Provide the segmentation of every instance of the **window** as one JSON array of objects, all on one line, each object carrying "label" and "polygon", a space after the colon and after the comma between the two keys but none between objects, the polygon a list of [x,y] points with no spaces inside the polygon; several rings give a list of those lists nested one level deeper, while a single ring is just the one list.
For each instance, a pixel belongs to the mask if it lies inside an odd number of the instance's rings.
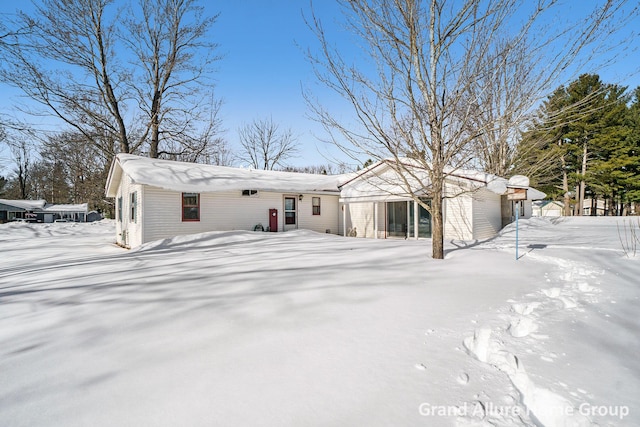
[{"label": "window", "polygon": [[198,193],[182,193],[182,221],[200,221],[200,201]]},{"label": "window", "polygon": [[137,214],[137,192],[134,192],[130,194],[130,218],[131,222],[136,222]]},{"label": "window", "polygon": [[320,215],[321,213],[321,198],[319,197],[313,197],[312,200],[312,214],[315,215]]},{"label": "window", "polygon": [[258,190],[242,190],[242,196],[250,197],[259,195],[258,194]]},{"label": "window", "polygon": [[117,207],[117,211],[118,221],[122,223],[123,217],[122,211],[123,207],[123,200],[121,196],[119,198],[118,196]]}]

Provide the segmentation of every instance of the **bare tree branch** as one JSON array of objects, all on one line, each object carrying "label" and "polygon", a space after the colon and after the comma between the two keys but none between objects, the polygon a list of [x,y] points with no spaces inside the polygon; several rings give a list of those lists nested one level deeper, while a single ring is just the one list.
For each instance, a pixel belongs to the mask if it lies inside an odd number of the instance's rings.
[{"label": "bare tree branch", "polygon": [[[443,213],[444,183],[458,168],[471,166],[478,153],[487,152],[486,164],[494,163],[495,151],[504,158],[497,160],[496,172],[507,167],[513,137],[538,102],[579,63],[594,56],[580,56],[588,47],[601,54],[603,41],[621,21],[638,10],[623,11],[624,2],[606,2],[573,26],[550,27],[557,5],[555,0],[524,1],[514,0],[348,0],[339,1],[343,11],[347,29],[354,38],[353,44],[362,45],[369,60],[353,65],[349,55],[335,48],[317,15],[312,14],[307,22],[319,41],[318,52],[309,51],[309,60],[314,66],[317,80],[344,100],[356,117],[357,127],[329,111],[309,91],[305,95],[308,106],[338,147],[353,158],[390,159],[407,194],[431,212],[433,220],[433,258],[443,258]],[[421,202],[425,188],[432,200],[430,208]],[[502,93],[513,88],[520,83],[524,89],[514,94]],[[476,140],[486,140],[475,147]]]},{"label": "bare tree branch", "polygon": [[298,146],[291,130],[291,129],[280,130],[279,126],[274,122],[272,118],[267,119],[256,119],[251,123],[243,125],[238,131],[242,151],[238,156],[240,160],[246,162],[252,167],[256,169],[272,170],[278,166],[285,167],[284,162],[295,155],[298,150]]}]

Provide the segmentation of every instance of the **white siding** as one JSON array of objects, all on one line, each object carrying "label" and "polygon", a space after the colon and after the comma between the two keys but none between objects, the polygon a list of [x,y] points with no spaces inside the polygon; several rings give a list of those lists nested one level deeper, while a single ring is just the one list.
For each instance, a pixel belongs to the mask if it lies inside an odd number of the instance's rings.
[{"label": "white siding", "polygon": [[473,240],[473,235],[472,228],[473,224],[472,215],[473,200],[471,194],[466,192],[444,200],[444,238],[451,240]]},{"label": "white siding", "polygon": [[[129,177],[125,175],[122,177],[121,184],[118,190],[115,201],[116,205],[116,240],[118,244],[128,247],[134,247],[142,244],[142,234],[143,224],[142,219],[143,201],[143,187],[132,183]],[[131,207],[131,192],[137,192],[137,207],[135,221],[130,218]],[[118,211],[118,198],[122,197],[122,214],[121,212],[122,221],[119,221],[120,215]]]},{"label": "white siding", "polygon": [[[269,209],[278,209],[278,231],[282,231],[284,223],[284,194],[259,191],[258,196],[242,196],[240,191],[216,193],[200,193],[200,221],[182,221],[182,193],[146,186],[145,190],[144,233],[144,242],[180,235],[210,231],[243,230],[252,231],[257,224],[261,224],[265,230],[269,225]],[[298,227],[324,233],[328,228],[333,234],[338,232],[338,196],[305,194],[302,201],[298,201]],[[321,197],[321,216],[312,216],[312,198],[314,197]]]},{"label": "white siding", "polygon": [[355,227],[355,231],[358,237],[366,237],[370,238],[374,237],[373,216],[374,213],[373,208],[373,204],[370,202],[357,202],[355,203],[349,203],[344,207],[347,211],[347,236],[349,233],[349,229],[353,230]]},{"label": "white siding", "polygon": [[484,188],[481,188],[473,193],[473,207],[472,211],[473,219],[473,239],[478,240],[482,240],[490,238],[496,235],[501,228],[502,219],[501,216],[501,201],[500,196]]},{"label": "white siding", "polygon": [[[311,194],[303,194],[303,200],[298,202],[298,228],[311,230],[323,233],[328,231],[333,234],[339,234],[339,218],[340,214],[338,196]],[[312,200],[313,197],[320,197],[320,215],[313,215]]]},{"label": "white siding", "polygon": [[525,200],[524,203],[524,209],[523,218],[531,218],[533,213],[533,208],[532,201],[530,200]]}]

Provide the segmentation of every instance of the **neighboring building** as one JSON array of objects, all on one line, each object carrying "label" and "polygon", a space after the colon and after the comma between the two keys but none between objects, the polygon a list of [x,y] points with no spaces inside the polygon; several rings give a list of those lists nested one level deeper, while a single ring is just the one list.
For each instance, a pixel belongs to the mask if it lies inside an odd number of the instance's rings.
[{"label": "neighboring building", "polygon": [[[111,167],[106,186],[106,195],[116,200],[116,239],[118,244],[132,248],[147,242],[179,235],[213,231],[241,230],[284,231],[300,228],[325,233],[379,238],[396,237],[431,237],[431,219],[429,213],[394,185],[393,171],[387,162],[380,162],[360,173],[331,176],[286,172],[245,169],[153,159],[127,154],[118,154]],[[457,170],[447,181],[447,193],[449,198],[445,199],[445,238],[471,240],[490,238],[513,219],[514,203],[520,203],[522,216],[531,217],[531,198],[543,198],[545,194],[529,188],[529,198],[521,202],[507,200],[507,180],[488,174]],[[422,176],[419,182],[428,182]],[[430,203],[425,192],[425,202]],[[418,187],[414,193],[421,194]]]},{"label": "neighboring building", "polygon": [[0,223],[18,220],[31,220],[36,221],[34,212],[42,210],[46,204],[46,200],[14,200],[0,199]]},{"label": "neighboring building", "polygon": [[87,214],[87,222],[93,222],[102,220],[103,218],[102,214],[100,212],[93,210],[95,211],[89,211]]},{"label": "neighboring building", "polygon": [[607,208],[605,200],[599,199],[593,199],[590,198],[583,200],[583,211],[582,216],[605,216]]},{"label": "neighboring building", "polygon": [[532,216],[543,217],[556,217],[563,216],[564,208],[563,202],[558,201],[542,200],[538,200],[533,202],[532,206],[533,210],[532,212]]},{"label": "neighboring building", "polygon": [[47,223],[51,223],[57,220],[63,220],[77,222],[83,222],[87,221],[87,217],[88,207],[86,203],[82,204],[47,204],[45,200],[14,200],[0,199],[0,223],[19,220],[32,222]]}]

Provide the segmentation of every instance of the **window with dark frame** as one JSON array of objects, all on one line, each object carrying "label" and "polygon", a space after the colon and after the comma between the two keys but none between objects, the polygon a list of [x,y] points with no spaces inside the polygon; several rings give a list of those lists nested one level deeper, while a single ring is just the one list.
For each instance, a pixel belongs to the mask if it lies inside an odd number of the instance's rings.
[{"label": "window with dark frame", "polygon": [[258,190],[242,190],[242,196],[249,197],[253,196],[257,196],[258,194]]},{"label": "window with dark frame", "polygon": [[136,222],[137,214],[137,192],[134,192],[130,194],[130,220],[135,223]]},{"label": "window with dark frame", "polygon": [[313,197],[312,200],[312,214],[315,215],[320,215],[321,213],[321,198],[319,197]]},{"label": "window with dark frame", "polygon": [[182,221],[200,221],[200,202],[199,193],[182,193]]},{"label": "window with dark frame", "polygon": [[117,205],[117,209],[118,221],[121,222],[123,221],[123,212],[122,214],[123,208],[123,200],[121,195],[120,197],[118,197]]}]

